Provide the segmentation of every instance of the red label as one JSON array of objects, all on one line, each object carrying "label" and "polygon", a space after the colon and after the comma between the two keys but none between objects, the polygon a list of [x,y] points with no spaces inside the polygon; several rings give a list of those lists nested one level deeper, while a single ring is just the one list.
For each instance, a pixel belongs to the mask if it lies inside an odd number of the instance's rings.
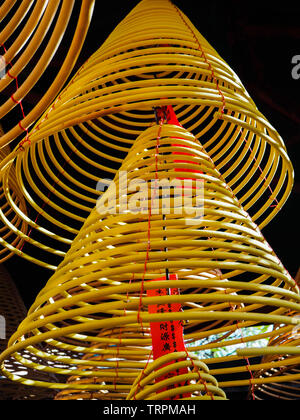
[{"label": "red label", "polygon": [[[186,351],[184,341],[182,321],[173,320],[175,321],[150,322],[150,325],[152,338],[153,356],[155,360],[165,355],[170,353]],[[165,304],[161,304],[149,305],[148,308],[149,313],[170,313],[181,312],[182,308],[181,303],[167,303]],[[147,291],[147,296],[152,297],[172,295],[179,295],[179,290],[175,288],[171,289],[155,289]],[[157,383],[169,378],[189,373],[188,372],[187,368],[170,371],[169,373],[156,379]],[[188,384],[183,382],[175,384],[160,391],[164,391],[168,389],[173,389],[176,387],[187,385]],[[181,397],[188,398],[191,394],[186,394],[172,398],[173,399],[178,399]],[[177,275],[170,275],[170,280],[176,280],[178,279]],[[166,280],[166,276],[155,280],[153,281],[161,281]],[[173,362],[163,365],[166,366],[175,363]]]}]

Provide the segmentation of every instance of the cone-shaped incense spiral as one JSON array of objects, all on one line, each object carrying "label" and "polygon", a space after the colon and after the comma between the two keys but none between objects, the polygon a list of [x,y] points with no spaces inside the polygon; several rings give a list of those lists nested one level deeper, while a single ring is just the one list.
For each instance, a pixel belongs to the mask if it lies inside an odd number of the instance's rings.
[{"label": "cone-shaped incense spiral", "polygon": [[[18,326],[26,316],[26,309],[23,301],[16,287],[9,274],[3,265],[0,265],[0,348],[0,352],[4,351],[10,337],[15,331]],[[29,386],[25,387],[20,384],[11,381],[0,374],[0,400],[40,400],[48,398],[52,398],[55,394],[46,389]],[[18,362],[15,361],[7,364],[6,369],[12,374],[25,377],[30,373],[36,380],[40,380],[42,378],[47,379],[47,375],[43,377],[43,372],[31,371]]]},{"label": "cone-shaped incense spiral", "polygon": [[[69,0],[65,2],[58,0],[49,1],[45,0],[34,1],[30,0],[24,0],[20,2],[13,0],[5,0],[1,2],[0,11],[1,30],[0,37],[1,54],[0,59],[0,90],[1,94],[0,109],[0,118],[5,124],[5,134],[1,135],[0,142],[0,148],[7,145],[28,130],[45,111],[62,89],[75,65],[82,48],[90,23],[95,0],[82,0],[79,16],[75,10],[75,0]],[[55,55],[60,49],[69,45],[66,56],[61,67],[58,72],[54,71],[49,72]],[[47,73],[45,85],[47,90],[43,92],[43,88],[39,85],[40,100],[32,102],[28,97],[36,87],[41,78]],[[15,119],[21,110],[22,118],[17,124]],[[22,100],[27,99],[25,116]],[[21,143],[29,141],[27,134]],[[7,95],[8,90],[13,93],[11,96]],[[71,36],[72,43],[67,40]],[[69,35],[64,38],[67,31]]]},{"label": "cone-shaped incense spiral", "polygon": [[[203,147],[194,136],[181,127],[161,123],[148,129],[139,136],[115,178],[90,214],[58,269],[38,296],[27,317],[10,340],[8,349],[1,355],[1,361],[15,359],[22,363],[50,373],[79,377],[78,383],[62,383],[34,382],[39,386],[53,387],[60,389],[99,391],[113,390],[115,385],[84,380],[106,376],[98,361],[84,355],[105,355],[105,332],[120,328],[120,337],[114,338],[116,347],[108,350],[111,365],[113,369],[144,366],[146,361],[132,367],[126,358],[134,354],[133,345],[149,346],[148,355],[153,344],[147,334],[143,337],[130,339],[125,334],[123,346],[118,345],[122,339],[122,330],[148,331],[151,324],[181,321],[184,325],[184,343],[192,351],[199,351],[208,345],[199,345],[199,340],[219,334],[219,339],[207,346],[213,348],[224,347],[244,342],[243,338],[236,339],[230,336],[239,329],[264,323],[281,325],[292,329],[300,319],[290,316],[290,312],[300,312],[300,296],[296,284],[284,268],[254,222],[243,208]],[[56,359],[51,353],[52,349],[72,352],[72,356],[58,359],[65,365],[62,369],[51,366]],[[39,358],[37,363],[21,357],[24,350]],[[234,360],[241,364],[235,369],[245,371],[244,358],[234,356]],[[163,310],[164,305],[179,305],[177,310]],[[221,367],[210,372],[213,376],[224,374]],[[251,337],[252,342],[259,339],[259,335]],[[220,388],[226,387],[227,380],[223,381]],[[26,384],[28,380],[13,378]],[[3,362],[3,371],[10,377]],[[120,389],[130,387],[128,382]],[[157,290],[170,292],[150,293]],[[162,310],[151,311],[154,306]],[[219,362],[212,358],[208,363]]]},{"label": "cone-shaped incense spiral", "polygon": [[[199,139],[216,166],[245,209],[261,228],[268,224],[282,207],[289,195],[293,184],[293,169],[283,141],[277,132],[259,111],[239,79],[230,67],[203,37],[184,14],[168,0],[142,0],[117,27],[98,51],[94,53],[44,114],[29,134],[29,141],[13,152],[10,161],[16,160],[15,169],[10,165],[0,167],[9,177],[16,170],[20,186],[31,210],[31,233],[26,239],[31,246],[17,254],[54,271],[93,208],[100,193],[96,187],[98,180],[115,176],[137,136],[154,123],[153,106],[173,105],[180,122],[185,128]],[[21,219],[25,217],[18,205],[9,203]],[[16,227],[16,234],[21,234]]]},{"label": "cone-shaped incense spiral", "polygon": [[[268,348],[264,349],[265,353],[261,363],[261,369],[255,376],[258,380],[253,392],[256,400],[300,400],[300,354],[299,347],[300,341],[299,326],[290,331],[280,331],[270,340]],[[278,329],[274,329],[275,334]],[[250,391],[249,395],[252,396]],[[293,314],[295,317],[297,314]]]}]

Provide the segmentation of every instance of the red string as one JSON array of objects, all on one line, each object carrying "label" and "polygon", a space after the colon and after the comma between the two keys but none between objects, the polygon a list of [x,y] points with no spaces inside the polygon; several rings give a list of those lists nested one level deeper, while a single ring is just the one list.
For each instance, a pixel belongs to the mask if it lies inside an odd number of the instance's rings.
[{"label": "red string", "polygon": [[[47,201],[44,201],[40,211],[37,215],[34,221],[35,225],[36,224],[39,218],[44,212],[45,207],[49,204],[51,195],[52,195],[55,189],[54,187],[60,183],[62,175],[64,174],[66,170],[65,168],[67,164],[71,161],[72,157],[75,152],[75,149],[78,143],[82,143],[78,140],[75,146],[74,145],[74,149],[70,154],[69,159],[67,159],[64,163],[62,167],[63,171],[58,174],[57,179],[52,185],[47,196]],[[33,227],[31,227],[25,240],[26,242],[29,239],[33,230]],[[25,244],[25,243],[24,241],[20,249],[21,253]]]},{"label": "red string", "polygon": [[[263,171],[259,164],[258,163],[257,159],[253,152],[253,150],[249,144],[248,145],[249,141],[244,138],[243,140],[246,144],[251,152],[251,155],[255,161],[256,165],[260,171],[261,173],[261,175],[259,175],[260,178],[265,181],[265,185],[267,185],[267,180],[266,176],[263,175]],[[279,203],[276,196],[273,200],[273,203],[275,200],[276,204],[276,205],[269,206],[272,208],[277,208],[279,205]],[[273,198],[274,192],[271,187],[269,183],[268,186],[269,191],[270,189],[271,194],[271,198]]]},{"label": "red string", "polygon": [[114,383],[114,387],[115,393],[117,390],[117,381],[119,377],[119,363],[120,363],[119,359],[120,353],[120,349],[122,341],[122,335],[123,329],[124,328],[120,327],[119,332],[119,342],[117,346],[117,350],[116,357],[117,358],[115,371],[116,373],[116,377],[113,382]]},{"label": "red string", "polygon": [[[250,358],[244,357],[247,363],[247,369],[250,374],[251,378],[249,381],[250,382],[252,395],[253,400],[256,400],[255,394],[254,381],[253,383],[254,379],[253,373],[251,369],[251,365],[249,359]],[[241,334],[241,339],[242,343],[246,346],[244,339],[244,336],[242,330],[239,326],[239,324],[238,322],[236,323],[238,327]]]},{"label": "red string", "polygon": [[[254,385],[253,381],[254,379],[253,373],[251,369],[251,365],[249,359],[245,356],[244,359],[247,363],[247,369],[251,375],[251,379],[249,380],[251,387],[253,400],[255,400]],[[241,327],[240,327],[238,322],[236,322],[237,327],[241,334],[241,340],[244,345],[245,343],[243,333]],[[226,188],[231,192],[238,202],[238,203],[241,209],[243,207],[236,196],[227,184],[226,183]],[[257,163],[257,160],[250,145],[248,145],[253,157],[256,162]],[[268,185],[269,190],[270,189],[271,193],[271,197],[273,197],[274,193],[270,185]],[[276,201],[276,206],[270,206],[272,207],[276,207],[280,204],[279,203],[276,197],[275,197],[274,201]],[[263,234],[262,235],[262,231],[261,234],[266,243],[270,246]],[[263,174],[261,167],[257,164],[257,166],[260,170],[261,174]],[[257,230],[259,230],[259,227],[252,221]],[[262,180],[263,178],[266,183],[267,181],[266,177],[261,176]],[[291,277],[294,281],[295,285],[294,287],[298,285],[297,284],[295,280]],[[242,139],[244,140],[246,144],[248,143],[246,139]],[[288,271],[283,264],[284,269],[288,272]],[[233,307],[231,303],[230,304],[230,305],[233,310]],[[214,163],[211,158],[211,162],[214,164]],[[215,165],[214,166],[214,168],[217,169]],[[273,253],[274,253],[273,249],[270,247],[272,249]],[[227,291],[224,292],[227,293]]]},{"label": "red string", "polygon": [[[159,121],[160,126],[159,131],[157,137],[155,161],[156,173],[156,182],[158,179],[158,167],[159,145],[159,141],[161,137],[161,132],[163,123],[165,118],[163,113],[158,112],[157,114],[160,119],[160,123]],[[193,366],[194,371],[198,373],[199,379],[204,386],[206,393],[210,396],[212,400],[214,400],[214,396],[213,395],[208,389],[208,387],[206,381],[202,378],[200,373],[199,370],[197,370],[195,365],[192,359],[190,358],[188,353],[186,347],[184,347],[187,357],[191,362]],[[148,236],[150,233],[151,224],[149,223],[148,223]],[[139,382],[137,390],[140,388],[140,383],[142,379],[142,376]],[[149,219],[150,221],[151,214],[151,210],[149,213]],[[167,115],[167,118],[171,118],[172,116],[171,114],[171,117]],[[175,123],[172,120],[171,123]],[[147,262],[148,258],[146,258]],[[167,122],[169,122],[168,119]]]},{"label": "red string", "polygon": [[[247,369],[250,374],[251,378],[250,377],[249,382],[251,386],[253,400],[255,400],[254,386],[253,379],[254,381],[254,376],[252,371],[250,361],[248,357],[243,357],[247,364]],[[241,335],[241,341],[246,347],[246,344],[244,340],[244,337],[242,329],[240,326],[238,321],[236,321],[236,324],[237,328]],[[236,310],[230,301],[230,306],[232,311]],[[225,294],[228,294],[228,292],[225,288]],[[219,276],[220,280],[221,280],[221,273]]]},{"label": "red string", "polygon": [[[117,348],[117,352],[116,356],[117,360],[115,372],[116,372],[116,377],[114,380],[114,390],[117,391],[117,386],[116,382],[119,377],[119,365],[120,361],[118,360],[120,355],[120,349],[122,341],[122,335],[123,329],[124,328],[120,327],[119,332],[119,342]],[[133,279],[134,280],[135,275],[133,272],[132,278],[131,276],[129,284],[132,284]],[[126,309],[126,306],[124,306],[124,315],[125,317],[127,313]],[[127,302],[128,304],[129,294],[129,289],[127,292]]]},{"label": "red string", "polygon": [[187,350],[185,347],[185,351],[186,353],[187,359],[189,359],[193,367],[193,369],[198,375],[200,381],[203,386],[204,386],[206,394],[214,401],[214,397],[213,393],[208,390],[207,382],[203,379],[200,372],[199,373],[199,369],[197,369],[193,360],[189,355]]},{"label": "red string", "polygon": [[141,390],[141,382],[145,376],[145,372],[150,362],[153,352],[153,350],[152,350],[149,355],[147,362],[143,370],[137,386],[133,399],[136,400],[136,396],[139,390],[140,388]]},{"label": "red string", "polygon": [[[191,359],[185,346],[184,345],[184,350],[186,353],[187,359],[189,359],[190,360],[193,367],[193,370],[198,374],[199,380],[205,388],[206,394],[210,396],[212,400],[214,400],[214,396],[208,389],[207,383],[202,377],[199,371],[196,367],[193,360]],[[172,106],[168,106],[165,110],[166,114],[167,122],[169,124],[177,125],[181,127],[182,127],[177,118],[173,108]],[[160,115],[161,121],[163,121],[164,117],[163,113],[158,114]],[[158,141],[156,146],[157,152],[157,156],[158,154],[158,148],[159,146]],[[157,163],[156,161],[156,178],[157,176]],[[159,140],[160,136],[159,134],[158,138]]]},{"label": "red string", "polygon": [[[294,284],[293,289],[297,289],[298,287],[298,283],[296,281],[291,275],[282,262],[281,261],[282,266],[291,278],[293,280]],[[253,222],[257,230],[259,230],[264,240],[268,245],[272,251],[274,255],[276,255],[273,249],[268,242],[261,231],[260,230],[256,223],[254,222]],[[298,291],[296,291],[297,293],[298,295]]]},{"label": "red string", "polygon": [[[252,219],[249,214],[249,217],[254,225],[255,228],[259,231],[262,236],[264,240],[268,245],[274,254],[275,256],[275,253],[273,249],[270,245],[261,231],[259,227]],[[242,210],[243,208],[239,200],[232,190],[227,184],[224,180],[225,186],[225,187],[233,196],[236,200],[238,205]],[[281,263],[283,267],[289,275],[294,282],[294,286],[293,287],[294,289],[298,287],[298,283],[295,280],[290,274],[289,272],[283,264]],[[207,153],[207,155],[213,165],[213,168],[218,171],[218,170],[214,162],[209,156]],[[205,150],[198,139],[196,137],[196,140],[204,150]],[[271,192],[272,190],[272,195],[274,194],[272,189],[270,186]],[[258,167],[260,166],[258,165],[257,165]]]},{"label": "red string", "polygon": [[[192,34],[196,42],[197,43],[202,54],[201,55],[204,59],[208,66],[211,72],[212,76],[212,78],[215,82],[219,93],[222,99],[223,105],[221,111],[222,116],[225,113],[226,103],[225,97],[219,86],[219,82],[216,76],[213,68],[211,64],[208,60],[206,55],[201,45],[192,28],[188,24],[183,17],[179,9],[174,5],[173,5],[177,12],[180,16],[185,25],[188,27]],[[277,202],[276,203],[276,205],[273,205],[269,207],[274,208],[278,207],[279,203],[276,197],[273,201]],[[271,197],[273,198],[274,193],[270,185],[268,185],[268,187],[271,193]],[[265,176],[259,176],[266,182],[268,181],[267,180]],[[263,175],[263,171],[259,165],[258,166],[258,167],[262,175]],[[257,163],[257,158],[253,155],[253,157],[256,163]],[[253,153],[253,151],[249,145],[249,148],[251,151]],[[243,140],[247,143],[246,139]]]},{"label": "red string", "polygon": [[150,252],[151,248],[151,237],[150,233],[151,227],[151,209],[149,209],[148,225],[147,236],[147,245],[146,256],[144,264],[144,272],[143,272],[141,288],[139,304],[138,313],[137,317],[138,321],[141,325],[142,330],[143,332],[143,323],[141,318],[140,315],[142,308],[142,299],[144,292],[144,285],[147,268],[147,265],[149,261]]},{"label": "red string", "polygon": [[[133,273],[131,279],[130,277],[129,285],[131,285],[135,278],[135,273]],[[129,289],[127,292],[127,297],[126,301],[128,304],[129,298]],[[126,316],[126,308],[124,305],[124,316]]]},{"label": "red string", "polygon": [[[19,144],[19,148],[23,150],[24,150],[23,144],[24,145],[27,141],[30,145],[29,133],[28,128],[25,129],[22,125],[20,120],[18,124],[21,130],[25,132],[26,136],[24,140],[22,140]],[[12,101],[16,104],[19,104],[20,106],[21,111],[23,119],[23,121],[26,117],[24,110],[23,103],[22,105],[22,100],[19,101],[15,99],[14,94],[12,94],[11,97]],[[7,70],[7,74],[11,79],[15,80],[16,86],[16,90],[15,94],[19,89],[19,85],[17,76],[12,75],[9,70]],[[7,54],[7,50],[4,44],[1,44],[1,46],[4,50]],[[8,64],[9,64],[10,68],[14,67],[13,66],[10,60]]]},{"label": "red string", "polygon": [[[141,324],[142,329],[143,331],[143,324],[140,315],[142,308],[142,299],[144,292],[144,286],[145,278],[147,270],[147,267],[149,260],[151,248],[151,225],[152,207],[155,198],[153,193],[150,208],[148,212],[148,218],[147,241],[147,245],[146,256],[144,266],[144,272],[143,272],[141,288],[139,305],[137,318],[139,323]],[[155,158],[156,176],[156,181],[158,178],[158,165],[159,145],[159,141],[161,137],[162,126],[163,124],[163,119],[161,119],[159,123],[160,124],[157,139]]]},{"label": "red string", "polygon": [[224,115],[226,106],[226,102],[225,97],[219,85],[219,81],[216,76],[214,70],[205,53],[200,42],[199,41],[192,28],[185,20],[182,15],[180,11],[176,6],[171,3],[174,7],[181,18],[183,22],[191,32],[201,52],[201,56],[204,60],[208,66],[208,67],[211,72],[211,79],[215,82],[216,86],[217,89],[221,97],[222,103],[222,107],[220,111],[222,116]]},{"label": "red string", "polygon": [[[147,241],[147,245],[146,256],[144,266],[144,272],[143,272],[141,288],[139,304],[137,319],[140,324],[143,332],[143,324],[140,315],[142,308],[142,300],[144,292],[144,286],[145,278],[147,270],[147,265],[148,265],[151,248],[151,224],[152,208],[154,201],[154,193],[151,199],[151,205],[148,211],[148,218]],[[155,155],[156,181],[158,178],[158,164],[159,146],[159,142],[161,137],[161,133],[164,120],[161,118],[159,122],[159,128],[157,136],[157,139]],[[150,361],[151,357],[153,353],[153,349],[152,349],[145,367],[138,383],[136,391],[134,396],[134,400],[136,399],[136,395],[138,391],[141,387],[140,383],[144,376],[145,371]]]},{"label": "red string", "polygon": [[14,103],[19,104],[20,102],[21,101],[17,101],[14,97],[14,93],[13,95],[12,93],[11,98],[12,99]]}]

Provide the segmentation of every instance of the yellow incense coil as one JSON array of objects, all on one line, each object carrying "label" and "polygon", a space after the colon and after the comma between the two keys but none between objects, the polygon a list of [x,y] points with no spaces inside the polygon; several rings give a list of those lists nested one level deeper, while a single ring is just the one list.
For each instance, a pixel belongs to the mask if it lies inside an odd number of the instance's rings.
[{"label": "yellow incense coil", "polygon": [[[261,369],[255,376],[258,378],[268,378],[269,382],[273,377],[278,381],[259,384],[254,387],[254,395],[257,400],[300,400],[300,360],[299,355],[289,355],[286,348],[299,349],[300,341],[299,327],[295,327],[291,332],[276,336],[270,341],[269,346],[272,353],[263,357],[262,362],[270,365],[270,369]],[[279,362],[288,361],[290,363],[286,366],[274,367],[274,363]],[[277,350],[283,349],[281,354],[272,354],[274,348]]]},{"label": "yellow incense coil", "polygon": [[[18,326],[26,316],[26,309],[23,301],[15,285],[5,267],[1,263],[0,268],[0,352],[4,351],[10,337],[15,331]],[[20,384],[15,383],[0,375],[0,400],[40,400],[46,398],[50,398],[55,395],[46,389],[33,387],[25,387]],[[8,363],[6,367],[10,373],[26,377],[29,372],[24,366],[13,361],[12,363]],[[30,372],[36,379],[40,379],[43,377],[42,373],[36,372]]]},{"label": "yellow incense coil", "polygon": [[[68,390],[61,391],[55,398],[57,400],[125,400],[135,380],[145,367],[149,358],[151,338],[149,329],[144,328],[141,332],[141,326],[135,327],[122,327],[109,330],[103,330],[97,337],[97,342],[93,344],[90,349],[94,353],[87,354],[81,359],[86,362],[91,361],[95,364],[89,367],[85,366],[80,369],[82,371],[91,371],[93,375],[97,372],[97,376],[76,376],[70,377],[68,381]],[[72,384],[84,386],[87,389],[72,389]]]},{"label": "yellow incense coil", "polygon": [[[38,295],[27,316],[10,340],[8,349],[1,355],[3,373],[12,379],[27,384],[28,380],[9,376],[4,362],[15,359],[23,365],[59,375],[86,378],[103,376],[97,360],[94,364],[82,356],[91,353],[91,346],[96,354],[104,353],[98,343],[108,342],[98,334],[118,328],[148,329],[151,322],[178,320],[186,322],[184,337],[189,351],[198,352],[207,348],[223,348],[274,336],[278,332],[256,333],[251,338],[233,337],[236,331],[246,327],[264,324],[282,324],[280,331],[292,329],[300,323],[299,319],[289,315],[291,311],[300,312],[300,297],[297,285],[284,268],[256,225],[242,207],[201,144],[187,131],[177,126],[162,124],[148,128],[136,141],[118,173],[87,219],[62,262],[43,290]],[[219,383],[221,388],[233,385],[226,375],[231,372],[221,363],[233,360],[237,363],[232,372],[248,372],[244,357],[236,355],[210,359],[206,363],[220,363],[219,367],[213,366],[211,375],[224,378]],[[33,381],[37,385],[63,390],[101,390],[101,384],[65,383],[58,381],[55,386],[47,381]],[[148,305],[181,302],[182,311],[169,313],[149,313]],[[147,290],[180,288],[180,295],[148,297]],[[65,366],[61,369],[51,365],[56,359],[49,351],[54,349],[72,352],[72,356],[59,359]],[[144,358],[146,344],[151,348],[151,339],[145,335],[140,351]],[[37,362],[21,357],[24,350],[39,358]],[[233,381],[234,385],[250,385],[248,379]],[[211,340],[211,336],[217,336],[213,343],[199,343],[204,339]],[[166,189],[166,179],[170,182],[169,193]],[[253,372],[263,367],[254,365]],[[168,276],[169,280],[157,280]]]},{"label": "yellow incense coil", "polygon": [[0,351],[2,352],[5,348],[9,337],[13,334],[20,323],[26,316],[26,309],[24,303],[21,298],[19,293],[9,274],[5,268],[4,265],[0,265],[0,312],[1,316],[0,341]]},{"label": "yellow incense coil", "polygon": [[[283,206],[290,193],[293,183],[293,169],[284,144],[280,136],[259,111],[239,79],[229,66],[201,35],[186,16],[168,0],[142,0],[116,28],[99,50],[95,52],[47,110],[29,134],[29,141],[23,144],[26,150],[17,147],[8,159],[0,165],[1,172],[11,177],[14,170],[9,163],[16,160],[16,176],[33,215],[30,220],[31,234],[27,240],[31,248],[18,255],[55,271],[101,193],[96,188],[99,179],[114,177],[135,140],[143,131],[154,123],[153,107],[172,104],[181,124],[198,138],[241,203],[261,228],[267,225]],[[24,216],[9,196],[8,203],[20,217]]]},{"label": "yellow incense coil", "polygon": [[[226,400],[226,394],[219,388],[216,379],[209,374],[209,370],[205,364],[199,360],[193,355],[182,352],[165,355],[161,357],[144,369],[136,380],[127,398],[129,400],[157,400],[174,399],[178,400],[185,399],[210,400]],[[188,373],[184,375],[172,376],[154,384],[155,379],[166,376],[178,369],[188,369]]]},{"label": "yellow incense coil", "polygon": [[[0,103],[0,120],[11,113],[32,90],[47,69],[61,43],[63,36],[69,27],[74,26],[73,37],[68,52],[60,70],[55,78],[49,80],[48,90],[37,104],[31,107],[30,111],[20,123],[13,126],[8,117],[6,131],[0,140],[0,147],[6,145],[21,135],[36,121],[52,102],[60,91],[67,80],[76,62],[83,45],[89,25],[95,0],[83,0],[78,21],[74,22],[75,16],[74,7],[75,1],[71,0],[64,2],[60,0],[38,0],[34,2],[30,0],[24,0],[20,2],[5,0],[0,9],[0,19],[4,28],[0,34],[0,43],[5,49],[0,65],[1,74],[6,73],[4,77],[0,77],[0,92],[4,91],[11,85],[14,94]],[[48,41],[42,52],[40,48],[43,42],[48,39]],[[16,85],[16,78],[21,78],[23,82]],[[28,72],[28,65],[34,66],[32,71]],[[36,56],[37,51],[41,55],[36,63]],[[50,28],[52,32],[49,37]]]},{"label": "yellow incense coil", "polygon": [[[9,193],[16,204],[22,211],[25,217],[27,213],[26,208],[26,202],[19,186],[15,174],[13,174],[7,182],[6,189],[0,187],[0,264],[4,262],[12,256],[14,255],[14,249],[19,250],[23,245],[23,240],[22,236],[27,234],[28,230],[28,225],[26,221],[14,213],[13,209],[11,208],[6,199],[6,194]],[[0,150],[0,160],[5,159],[10,153],[9,145]],[[14,226],[21,233],[15,234]],[[0,135],[4,133],[0,125]]]},{"label": "yellow incense coil", "polygon": [[[152,341],[149,328],[144,326],[141,330],[141,324],[134,327],[123,327],[112,329],[103,329],[101,333],[97,337],[97,342],[91,347],[95,354],[86,354],[82,359],[98,362],[97,371],[100,376],[94,377],[82,377],[78,376],[70,377],[67,384],[85,385],[87,389],[70,389],[62,391],[54,397],[57,400],[122,400],[126,399],[134,381],[145,367],[152,361]],[[202,279],[213,278],[214,275],[221,275],[217,270],[210,273],[202,273]],[[209,327],[206,325],[204,329],[212,328],[219,324],[227,324],[223,322],[218,321],[209,323]],[[98,385],[98,389],[89,389],[90,384],[93,386]],[[87,371],[89,368],[85,366],[81,369]],[[90,367],[95,373],[95,366]],[[189,302],[188,306],[196,306]],[[188,331],[188,324],[186,324],[186,331]]]}]

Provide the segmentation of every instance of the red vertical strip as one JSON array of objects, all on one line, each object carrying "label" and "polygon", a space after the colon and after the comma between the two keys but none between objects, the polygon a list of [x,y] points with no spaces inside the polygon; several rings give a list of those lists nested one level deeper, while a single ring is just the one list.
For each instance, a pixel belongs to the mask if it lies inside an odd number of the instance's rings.
[{"label": "red vertical strip", "polygon": [[[153,356],[154,360],[155,360],[167,354],[178,352],[186,352],[183,333],[183,328],[182,321],[175,320],[173,321],[150,322],[152,340]],[[159,304],[149,305],[148,308],[149,313],[154,314],[174,313],[183,311],[180,303],[167,303],[165,304]],[[170,289],[153,289],[147,291],[147,296],[152,297],[172,295],[179,295],[179,290],[175,288]],[[164,380],[188,373],[187,367],[170,372],[156,379],[157,384],[158,383]],[[166,391],[166,390],[187,385],[187,382],[181,382],[165,388],[159,391],[160,392]],[[171,399],[189,398],[191,394],[184,394]],[[177,275],[170,275],[169,280],[178,280]],[[159,281],[166,280],[166,277],[162,277],[153,281]],[[171,362],[164,365],[163,367],[173,364],[175,362]]]}]

